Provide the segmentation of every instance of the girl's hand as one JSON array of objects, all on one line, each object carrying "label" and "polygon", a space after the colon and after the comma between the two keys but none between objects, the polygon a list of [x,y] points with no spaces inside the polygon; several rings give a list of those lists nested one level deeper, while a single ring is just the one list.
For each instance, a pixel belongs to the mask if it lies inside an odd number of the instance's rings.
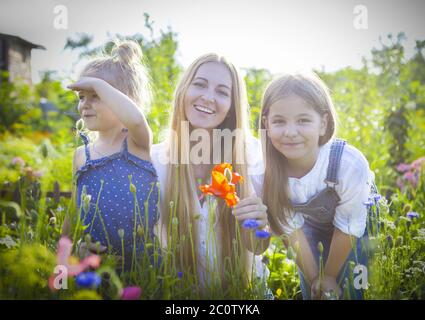
[{"label": "girl's hand", "polygon": [[337,283],[336,278],[331,276],[326,276],[325,274],[319,282],[319,278],[314,280],[311,286],[311,295],[312,299],[320,299],[324,300],[339,299],[342,293],[341,289]]},{"label": "girl's hand", "polygon": [[240,223],[248,219],[252,219],[256,220],[258,224],[258,228],[262,229],[268,225],[267,208],[263,203],[261,198],[254,196],[250,196],[239,201],[238,204],[233,207],[232,213]]},{"label": "girl's hand", "polygon": [[67,88],[68,88],[74,91],[95,91],[96,93],[96,84],[102,81],[101,79],[92,77],[81,77],[74,83],[67,86]]}]

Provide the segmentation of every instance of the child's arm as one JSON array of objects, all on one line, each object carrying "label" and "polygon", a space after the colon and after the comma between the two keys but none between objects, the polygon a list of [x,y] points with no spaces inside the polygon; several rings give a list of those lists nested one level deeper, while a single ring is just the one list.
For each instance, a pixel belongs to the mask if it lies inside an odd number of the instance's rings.
[{"label": "child's arm", "polygon": [[[233,208],[232,212],[240,223],[248,219],[252,219],[257,221],[258,225],[257,229],[263,229],[267,227],[268,223],[267,212],[267,208],[262,202],[261,198],[255,196],[251,196],[240,200],[238,204]],[[263,253],[269,246],[270,242],[270,238],[259,238],[255,236],[254,231],[243,227],[241,229],[241,237],[244,244],[247,249],[252,252],[256,255]]]},{"label": "child's arm", "polygon": [[128,130],[130,136],[135,144],[142,149],[149,152],[152,142],[152,133],[145,117],[140,109],[132,100],[123,93],[115,88],[105,81],[101,79],[92,77],[81,77],[77,82],[68,86],[71,90],[80,90],[95,91],[99,97],[110,109]]}]

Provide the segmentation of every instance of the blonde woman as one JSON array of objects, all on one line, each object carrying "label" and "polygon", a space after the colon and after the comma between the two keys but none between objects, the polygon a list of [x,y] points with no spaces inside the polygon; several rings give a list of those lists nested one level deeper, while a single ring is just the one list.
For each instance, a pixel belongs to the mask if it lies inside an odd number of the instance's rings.
[{"label": "blonde woman", "polygon": [[[218,273],[222,279],[225,272],[238,261],[242,261],[242,266],[249,279],[253,258],[252,253],[260,254],[269,246],[269,239],[255,238],[255,230],[236,227],[247,220],[255,220],[255,226],[260,230],[267,228],[267,219],[266,208],[255,194],[251,181],[251,176],[257,176],[262,173],[261,147],[258,141],[250,135],[247,122],[248,112],[244,82],[234,65],[224,58],[216,54],[206,54],[195,60],[184,73],[175,91],[174,108],[171,116],[170,133],[168,139],[161,143],[153,146],[151,156],[159,177],[161,194],[160,217],[157,231],[161,236],[163,246],[171,246],[167,242],[174,238],[179,244],[177,262],[180,269],[186,273],[199,275],[200,288],[212,282],[212,274]],[[244,177],[244,182],[238,187],[239,203],[232,208],[227,207],[223,200],[203,197],[198,185],[210,183],[212,168],[216,163],[230,162],[234,170]],[[218,132],[227,137],[231,133],[230,144],[218,142],[214,137]],[[169,232],[173,223],[177,224],[177,234],[170,236]],[[241,238],[239,251],[235,252],[234,242]],[[203,158],[199,162],[198,154],[202,154]],[[236,236],[240,229],[240,237]]]}]

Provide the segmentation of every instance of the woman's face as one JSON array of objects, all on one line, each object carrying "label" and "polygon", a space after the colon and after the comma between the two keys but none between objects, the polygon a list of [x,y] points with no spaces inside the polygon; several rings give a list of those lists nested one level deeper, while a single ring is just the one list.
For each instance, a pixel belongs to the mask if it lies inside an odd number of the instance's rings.
[{"label": "woman's face", "polygon": [[217,62],[207,62],[200,66],[191,82],[184,98],[184,102],[185,114],[192,127],[196,128],[213,129],[218,127],[225,119],[231,107],[232,101],[232,81],[230,72],[224,64]]}]

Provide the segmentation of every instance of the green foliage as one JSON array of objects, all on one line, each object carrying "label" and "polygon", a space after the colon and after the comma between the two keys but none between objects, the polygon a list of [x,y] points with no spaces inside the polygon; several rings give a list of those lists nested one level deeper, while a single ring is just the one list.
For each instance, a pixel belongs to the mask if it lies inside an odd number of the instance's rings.
[{"label": "green foliage", "polygon": [[[46,284],[55,264],[55,253],[65,215],[73,217],[71,223],[76,245],[84,229],[74,202],[63,198],[58,205],[45,195],[52,190],[54,181],[60,182],[62,191],[72,189],[71,171],[73,150],[79,142],[71,130],[74,124],[77,101],[73,93],[63,88],[60,81],[54,77],[54,72],[45,72],[40,83],[32,87],[17,81],[13,83],[5,81],[7,75],[3,74],[0,89],[0,186],[7,182],[10,190],[2,197],[0,205],[0,299],[82,299],[117,298],[124,284],[141,285],[144,299],[199,298],[194,274],[183,269],[183,277],[179,278],[172,249],[163,252],[164,261],[161,268],[154,268],[142,259],[141,268],[132,273],[115,274],[116,256],[102,255],[102,266],[97,272],[110,280],[110,287],[93,290],[80,290],[70,281],[70,291],[52,293]],[[320,77],[328,84],[339,117],[338,136],[345,139],[364,153],[376,175],[378,187],[389,201],[387,209],[381,213],[381,228],[378,236],[371,241],[376,249],[376,256],[372,263],[369,289],[365,296],[370,299],[424,299],[425,281],[423,274],[425,257],[425,211],[424,173],[417,187],[410,186],[400,191],[395,184],[399,174],[394,167],[401,162],[410,162],[425,155],[425,61],[423,53],[425,41],[416,41],[416,54],[409,60],[404,55],[404,35],[400,34],[396,37],[390,36],[372,51],[372,58],[364,61],[361,69],[344,68],[334,72],[319,72]],[[177,35],[170,29],[161,32],[157,38],[153,38],[153,24],[145,14],[145,26],[150,32],[150,38],[139,34],[128,37],[138,42],[143,50],[152,81],[153,101],[147,112],[147,118],[154,134],[154,142],[161,141],[169,120],[174,91],[182,69],[176,58],[178,47]],[[297,269],[291,254],[278,238],[274,238],[265,255],[270,273],[268,285],[277,299],[301,299]],[[257,135],[262,93],[273,76],[267,69],[246,69],[245,81],[247,85],[251,127]],[[235,280],[228,291],[212,290],[209,297],[220,298],[263,298],[254,288],[244,288]],[[98,53],[101,48],[91,48],[92,36],[80,33],[76,38],[68,40],[65,49],[80,50],[81,57]],[[39,104],[45,99],[54,104],[55,110],[43,114]],[[419,212],[419,219],[410,219],[405,215],[412,211]],[[15,188],[21,193],[20,203],[13,202]],[[240,273],[227,275],[239,279]],[[112,42],[107,42],[106,51],[110,50]],[[158,247],[158,243],[148,243],[153,247]]]}]

